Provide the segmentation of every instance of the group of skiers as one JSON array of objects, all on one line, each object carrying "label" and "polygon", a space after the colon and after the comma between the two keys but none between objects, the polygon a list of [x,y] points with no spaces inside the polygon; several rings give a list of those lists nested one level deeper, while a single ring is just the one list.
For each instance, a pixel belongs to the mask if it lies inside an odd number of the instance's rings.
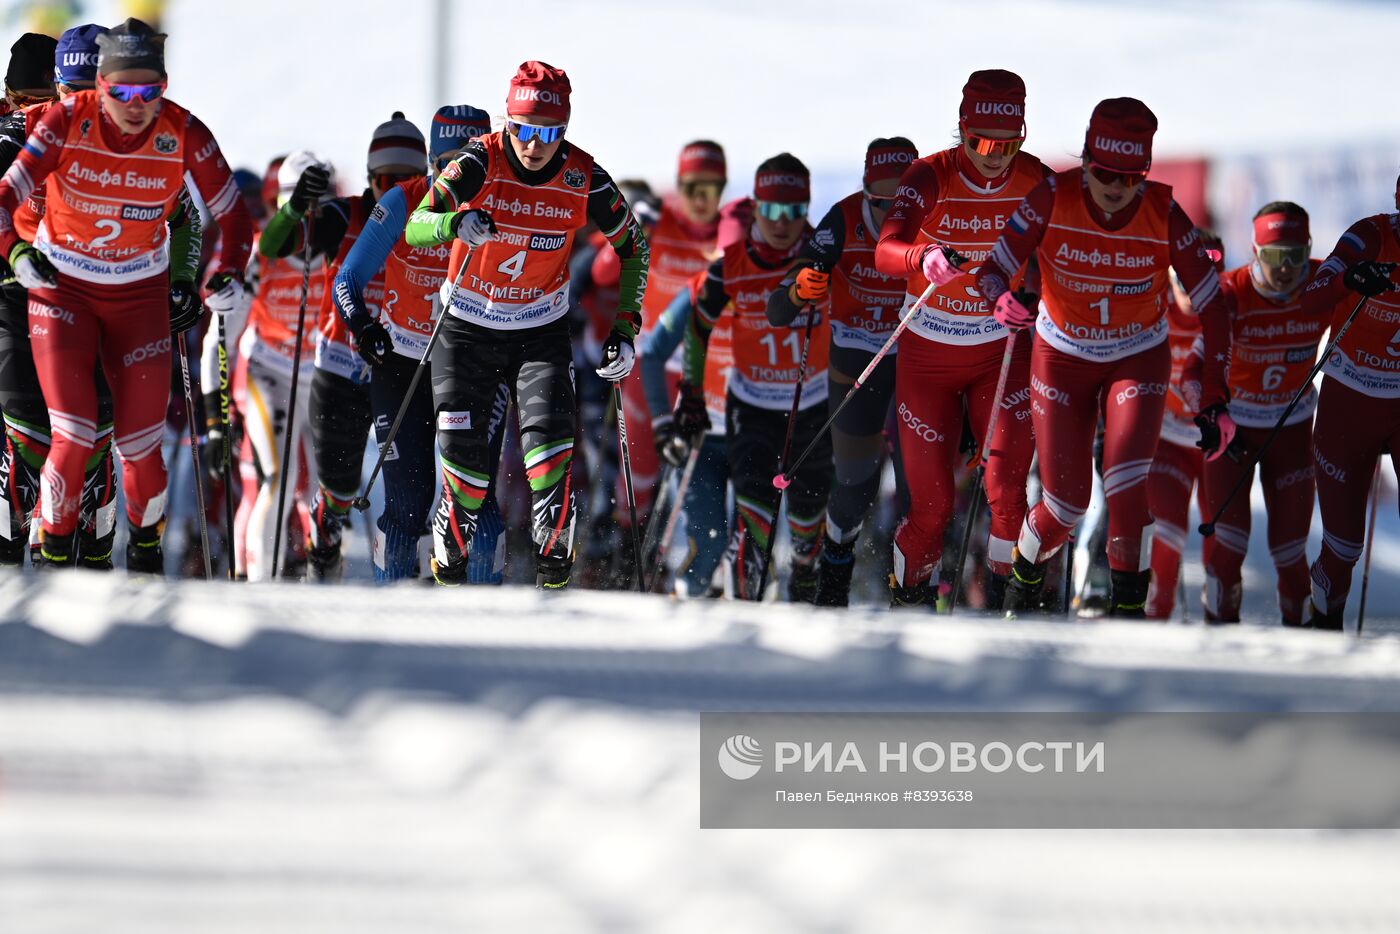
[{"label": "group of skiers", "polygon": [[[339,578],[343,531],[358,504],[371,426],[384,500],[370,532],[377,581],[432,577],[440,584],[500,583],[506,569],[507,477],[522,476],[529,504],[513,510],[527,532],[538,587],[557,590],[601,562],[622,587],[666,574],[654,550],[679,517],[688,549],[675,570],[674,593],[764,599],[785,521],[788,599],[836,607],[849,603],[858,544],[892,463],[901,518],[890,550],[889,603],[904,608],[955,602],[971,531],[985,520],[983,605],[1016,613],[1063,606],[1067,543],[1086,515],[1097,472],[1106,501],[1110,615],[1166,617],[1173,611],[1193,489],[1213,534],[1205,538],[1205,618],[1238,622],[1254,468],[1261,473],[1283,624],[1337,630],[1364,539],[1371,478],[1400,428],[1400,214],[1383,212],[1354,224],[1323,263],[1312,259],[1307,211],[1288,201],[1264,205],[1254,219],[1253,256],[1228,269],[1220,243],[1149,176],[1157,118],[1135,98],[1104,99],[1090,115],[1080,164],[1056,173],[1026,151],[1025,84],[1011,71],[975,71],[962,90],[956,145],[923,157],[903,135],[868,144],[862,185],[812,225],[809,169],[786,151],[758,166],[750,195],[728,201],[724,149],[703,139],[682,148],[673,197],[609,175],[569,133],[571,84],[561,68],[526,61],[508,84],[503,128],[473,105],[442,106],[425,135],[398,112],[370,134],[364,192],[340,197],[329,161],[307,149],[278,157],[263,176],[229,170],[209,129],[165,95],[164,36],[132,18],[111,29],[81,25],[56,40],[28,33],[12,47],[0,144],[0,255],[7,259],[0,310],[0,403],[7,431],[0,461],[0,564],[111,569],[119,472],[127,511],[127,569],[160,574],[168,497],[163,453],[174,372],[210,494],[198,519],[224,534],[233,576]],[[1309,570],[1306,548],[1315,491],[1324,521],[1323,551]],[[955,523],[961,477],[972,485],[966,523]],[[1330,338],[1320,393],[1311,389],[1319,346]],[[187,339],[203,328],[203,354],[191,362]]]}]

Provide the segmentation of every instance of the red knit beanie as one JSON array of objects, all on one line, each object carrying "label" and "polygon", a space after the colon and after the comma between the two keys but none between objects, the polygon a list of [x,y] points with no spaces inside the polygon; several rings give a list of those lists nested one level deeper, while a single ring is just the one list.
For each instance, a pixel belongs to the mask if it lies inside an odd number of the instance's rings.
[{"label": "red knit beanie", "polygon": [[539,61],[527,61],[520,66],[510,83],[506,111],[508,116],[521,118],[522,122],[528,122],[529,118],[545,118],[567,123],[570,113],[570,82],[564,71]]}]

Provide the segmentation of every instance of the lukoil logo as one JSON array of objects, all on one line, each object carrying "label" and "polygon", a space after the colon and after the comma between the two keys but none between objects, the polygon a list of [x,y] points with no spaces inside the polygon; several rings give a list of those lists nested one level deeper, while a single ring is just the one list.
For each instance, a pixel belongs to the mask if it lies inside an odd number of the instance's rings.
[{"label": "lukoil logo", "polygon": [[762,747],[756,740],[746,734],[737,734],[728,738],[721,746],[718,753],[718,761],[722,771],[731,779],[742,781],[753,777],[761,769],[763,758]]}]

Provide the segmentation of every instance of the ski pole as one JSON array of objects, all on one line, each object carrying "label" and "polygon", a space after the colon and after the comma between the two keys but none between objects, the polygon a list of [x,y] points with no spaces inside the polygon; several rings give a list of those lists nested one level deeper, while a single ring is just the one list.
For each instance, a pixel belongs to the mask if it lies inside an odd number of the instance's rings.
[{"label": "ski pole", "polygon": [[630,536],[633,552],[636,580],[639,592],[646,593],[642,560],[641,538],[637,526],[636,504],[628,446],[624,407],[620,382],[614,381],[612,385],[612,393],[616,416],[619,454],[631,526]]},{"label": "ski pole", "polygon": [[[649,559],[656,547],[662,523],[660,517],[668,506],[671,493],[671,480],[676,468],[668,462],[664,462],[656,487],[656,494],[646,524],[646,528],[641,551],[644,560]],[[638,572],[644,580],[649,580],[651,576],[644,569]]]},{"label": "ski pole", "polygon": [[204,479],[198,447],[198,434],[186,335],[182,332],[177,335],[177,347],[183,384],[185,409],[194,475],[194,484],[205,576],[205,580],[212,580],[212,561],[210,550],[207,518],[203,485]]},{"label": "ski pole", "polygon": [[[980,450],[960,548],[957,558],[948,613],[953,614],[959,597],[967,552],[983,492],[987,464],[991,455],[992,441],[997,424],[1015,348],[1017,332],[1013,331],[1007,337],[992,406]],[[1023,294],[1017,297],[1030,308],[1029,302],[1039,302],[1028,295]]]},{"label": "ski pole", "polygon": [[435,324],[428,343],[414,371],[406,392],[385,440],[381,445],[374,467],[361,495],[353,501],[354,508],[362,512],[370,507],[369,494],[382,468],[389,450],[405,417],[425,368],[429,365],[432,353],[438,339],[442,326],[448,315],[447,309],[470,262],[472,252],[468,251],[451,285],[451,289]]},{"label": "ski pole", "polygon": [[1368,297],[1363,295],[1333,336],[1260,447],[1251,457],[1248,463],[1241,471],[1234,485],[1209,520],[1200,524],[1198,530],[1204,538],[1213,535],[1218,521],[1233,499],[1248,482],[1252,482],[1254,470],[1271,444],[1275,439],[1299,402],[1312,387],[1313,381],[1330,357],[1333,351],[1367,302]]},{"label": "ski pole", "polygon": [[[784,442],[779,463],[779,472],[774,479],[774,485],[778,490],[778,499],[774,509],[767,542],[762,559],[759,585],[756,600],[762,601],[769,573],[769,566],[775,545],[784,491],[790,483],[790,479],[779,486],[776,479],[788,477],[787,467],[804,385],[812,329],[819,312],[815,305],[808,304],[802,350]],[[827,430],[825,425],[808,447],[809,451]]]},{"label": "ski pole", "polygon": [[231,581],[236,579],[235,540],[235,524],[231,451],[232,443],[230,392],[230,379],[226,341],[226,327],[223,315],[216,315],[218,331],[218,360],[219,372],[220,416],[224,434],[222,457],[225,512],[227,577]]},{"label": "ski pole", "polygon": [[[887,355],[914,317],[927,303],[937,286],[931,283],[905,313],[900,322],[854,382],[840,404],[818,431],[813,439],[788,468],[774,477],[772,485],[781,490],[791,483],[791,472],[796,471],[806,460],[846,406],[874,371],[882,359]],[[951,263],[960,268],[968,260],[949,247],[943,247]]]},{"label": "ski pole", "polygon": [[648,582],[647,591],[653,592],[664,570],[666,554],[673,539],[684,504],[684,498],[699,460],[703,439],[692,448],[676,490],[675,496],[661,537],[657,545],[657,556],[651,577]]},{"label": "ski pole", "polygon": [[287,414],[286,433],[280,467],[279,490],[273,549],[272,580],[278,579],[279,562],[282,540],[285,536],[284,522],[286,493],[291,467],[293,440],[297,425],[296,407],[306,310],[309,298],[309,284],[312,247],[309,221],[304,217],[302,221],[303,247],[303,264],[302,285]]},{"label": "ski pole", "polygon": [[1370,496],[1371,500],[1369,520],[1366,540],[1356,633],[1359,638],[1364,625],[1372,550],[1376,524],[1378,503],[1380,492],[1381,465],[1378,459],[1371,487]]}]

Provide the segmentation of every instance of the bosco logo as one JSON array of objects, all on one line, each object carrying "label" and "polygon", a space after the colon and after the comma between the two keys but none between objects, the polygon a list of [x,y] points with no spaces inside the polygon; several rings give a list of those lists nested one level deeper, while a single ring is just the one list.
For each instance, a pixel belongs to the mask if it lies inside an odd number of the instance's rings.
[{"label": "bosco logo", "polygon": [[944,441],[944,436],[933,427],[912,412],[905,403],[900,403],[898,413],[903,423],[917,436],[926,443],[938,443]]},{"label": "bosco logo", "polygon": [[172,340],[167,336],[160,340],[150,342],[123,355],[122,361],[124,366],[128,367],[170,352]]}]

